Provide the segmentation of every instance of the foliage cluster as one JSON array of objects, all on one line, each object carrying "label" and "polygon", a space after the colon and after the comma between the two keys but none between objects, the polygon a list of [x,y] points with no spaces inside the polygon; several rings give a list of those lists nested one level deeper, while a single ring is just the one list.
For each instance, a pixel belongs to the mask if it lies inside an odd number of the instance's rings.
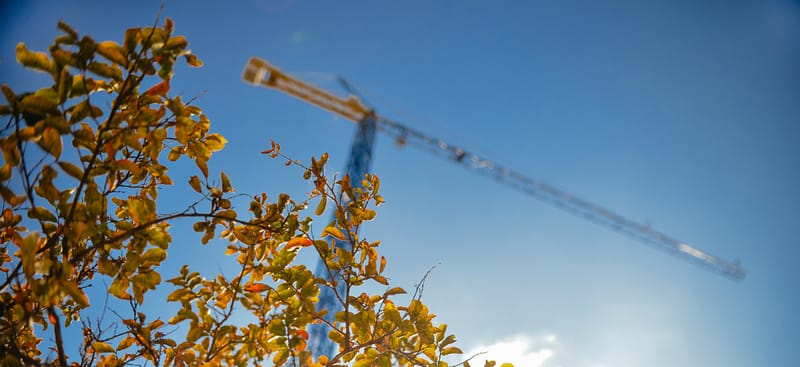
[{"label": "foliage cluster", "polygon": [[[406,304],[395,303],[403,288],[389,286],[384,274],[387,260],[378,254],[379,242],[359,238],[359,226],[375,217],[374,207],[382,203],[377,176],[368,175],[355,186],[349,177],[328,178],[324,171],[327,155],[311,160],[303,175],[314,186],[309,196],[298,202],[283,193],[273,201],[264,194],[253,196],[246,211],[235,209],[231,181],[224,172],[211,175],[207,164],[212,155],[223,148],[227,139],[210,131],[210,121],[197,106],[169,94],[174,65],[182,58],[191,66],[202,66],[183,36],[173,35],[173,22],[168,19],[160,26],[128,29],[121,44],[113,41],[97,42],[61,22],[57,25],[62,32],[46,52],[34,52],[21,43],[16,48],[17,61],[26,67],[50,75],[53,84],[31,93],[19,94],[2,84],[6,104],[0,104],[0,116],[5,116],[0,143],[3,159],[0,175],[1,214],[0,223],[0,358],[3,365],[116,366],[134,363],[160,366],[215,365],[390,366],[447,366],[445,355],[461,353],[444,325],[436,325],[426,306],[415,296]],[[174,288],[165,300],[179,305],[177,313],[163,319],[137,311],[153,289],[165,286],[160,267],[171,247],[170,224],[185,218],[194,219],[193,229],[202,234],[202,243],[227,243],[225,254],[235,258],[240,267],[236,276],[206,278],[184,265],[176,277],[166,280]],[[187,183],[199,199],[179,212],[163,212],[158,205],[159,192],[174,181],[168,176],[170,164],[180,159],[192,160],[199,171]],[[106,283],[109,295],[127,302],[131,311],[113,326],[90,322],[103,300],[89,299],[84,289]],[[339,345],[336,355],[314,357],[307,348],[307,325],[325,322],[330,328],[329,338]],[[316,306],[321,287],[336,289],[339,283],[346,285],[336,295],[342,310],[329,322]],[[316,217],[331,206],[336,218],[316,238],[311,230],[312,217],[303,213],[314,201]],[[298,251],[315,251],[329,274],[319,276],[295,261]],[[78,327],[84,336],[78,351],[65,351],[64,329]],[[386,286],[384,291],[373,295],[360,290],[369,282]],[[238,325],[231,320],[234,313],[247,313],[253,322]],[[275,143],[264,154],[286,158]],[[347,242],[346,248],[336,248],[334,238]],[[186,331],[176,338],[174,330]]]}]

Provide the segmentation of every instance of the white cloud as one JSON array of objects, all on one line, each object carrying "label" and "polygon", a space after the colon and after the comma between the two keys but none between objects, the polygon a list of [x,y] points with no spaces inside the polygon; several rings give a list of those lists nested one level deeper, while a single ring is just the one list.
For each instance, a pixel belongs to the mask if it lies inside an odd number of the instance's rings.
[{"label": "white cloud", "polygon": [[544,367],[546,362],[556,354],[556,350],[558,346],[558,340],[556,334],[550,334],[542,335],[537,337],[523,334],[518,334],[495,342],[488,345],[479,345],[466,352],[463,356],[468,358],[479,353],[485,353],[479,355],[470,361],[470,364],[474,366],[483,366],[485,360],[494,360],[498,362],[498,366],[503,363],[511,363],[516,367]]}]

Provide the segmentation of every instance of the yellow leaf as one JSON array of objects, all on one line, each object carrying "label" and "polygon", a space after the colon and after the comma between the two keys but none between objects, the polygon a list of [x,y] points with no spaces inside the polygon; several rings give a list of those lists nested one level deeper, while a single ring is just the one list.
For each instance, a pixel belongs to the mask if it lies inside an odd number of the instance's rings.
[{"label": "yellow leaf", "polygon": [[57,159],[60,157],[62,150],[62,145],[61,136],[55,128],[50,127],[46,127],[42,134],[42,138],[38,142],[39,146],[43,148],[44,150]]},{"label": "yellow leaf", "polygon": [[0,167],[0,181],[5,181],[9,180],[12,176],[13,174],[11,165],[7,163]]},{"label": "yellow leaf", "polygon": [[127,62],[124,51],[116,42],[112,41],[102,41],[97,46],[97,52],[104,57],[109,60],[124,67],[126,66]]},{"label": "yellow leaf", "polygon": [[110,344],[103,342],[96,342],[92,343],[92,345],[93,350],[97,353],[111,353],[115,351],[115,350]]},{"label": "yellow leaf", "polygon": [[171,148],[169,153],[168,154],[168,160],[173,162],[179,159],[180,155],[183,154],[183,149],[180,145],[175,147]]},{"label": "yellow leaf", "polygon": [[106,78],[112,79],[116,81],[122,81],[122,73],[120,69],[115,65],[108,65],[108,64],[96,61],[92,61],[87,67],[88,70],[97,75]]},{"label": "yellow leaf", "polygon": [[90,305],[89,300],[85,293],[75,283],[69,282],[62,282],[62,287],[73,300],[82,308],[88,307]]},{"label": "yellow leaf", "polygon": [[192,343],[199,339],[202,334],[203,330],[198,326],[195,326],[190,328],[190,329],[187,333],[186,340],[187,342]]},{"label": "yellow leaf", "polygon": [[139,165],[129,160],[125,159],[123,160],[116,160],[116,162],[115,162],[119,168],[126,170],[135,175],[140,174],[142,169]]},{"label": "yellow leaf", "polygon": [[191,186],[196,192],[201,193],[202,193],[202,188],[200,180],[198,176],[195,175],[191,177],[189,182]]},{"label": "yellow leaf", "polygon": [[136,47],[140,40],[141,36],[141,28],[131,28],[126,30],[124,40],[125,49],[129,52],[133,53],[135,51]]},{"label": "yellow leaf", "polygon": [[208,176],[208,165],[206,160],[204,160],[197,158],[199,159],[195,159],[195,163],[197,166],[201,171],[206,179]]},{"label": "yellow leaf", "polygon": [[385,292],[385,296],[393,295],[398,294],[403,294],[407,293],[403,288],[399,287],[395,287],[390,289]]},{"label": "yellow leaf", "polygon": [[339,229],[335,227],[329,226],[324,229],[321,235],[321,237],[328,235],[340,240],[345,240],[345,236],[344,235]]},{"label": "yellow leaf", "polygon": [[222,135],[214,133],[216,134],[211,134],[207,135],[206,140],[206,144],[207,148],[213,152],[223,149],[227,141]]},{"label": "yellow leaf", "polygon": [[196,55],[192,54],[185,54],[184,56],[188,64],[193,67],[200,67],[204,64],[199,60]]},{"label": "yellow leaf", "polygon": [[127,300],[131,299],[131,297],[127,291],[129,284],[128,279],[123,277],[117,277],[112,283],[108,290],[109,294],[113,295],[120,299]]},{"label": "yellow leaf", "polygon": [[12,191],[5,186],[0,184],[0,194],[5,202],[9,203],[13,208],[25,202],[26,198],[24,195],[18,196]]},{"label": "yellow leaf", "polygon": [[45,72],[51,72],[53,68],[52,62],[44,52],[34,52],[27,49],[24,43],[19,43],[16,47],[16,58],[19,63],[26,67]]},{"label": "yellow leaf", "polygon": [[59,161],[58,164],[62,169],[66,173],[70,176],[76,179],[81,180],[84,172],[81,168],[69,162],[63,161]]},{"label": "yellow leaf", "polygon": [[118,351],[126,349],[132,345],[135,341],[135,338],[131,336],[127,336],[119,343],[116,349]]},{"label": "yellow leaf", "polygon": [[[38,94],[31,94],[24,97],[20,103],[21,112],[33,115],[43,117],[48,114],[52,114],[54,115],[59,114],[58,105],[55,101]],[[28,121],[28,123],[33,124],[38,121]]]},{"label": "yellow leaf", "polygon": [[442,350],[442,355],[459,354],[463,354],[462,350],[460,348],[456,347],[447,347]]},{"label": "yellow leaf", "polygon": [[289,350],[287,349],[280,349],[276,354],[273,359],[273,362],[275,366],[279,366],[284,364],[288,359],[289,355]]},{"label": "yellow leaf", "polygon": [[221,172],[221,176],[222,190],[224,192],[233,192],[235,191],[232,187],[229,179],[227,175],[223,172]]},{"label": "yellow leaf", "polygon": [[188,46],[188,42],[186,40],[184,36],[175,36],[167,40],[164,47],[170,49],[174,48],[178,48],[182,49]]},{"label": "yellow leaf", "polygon": [[142,286],[148,289],[154,289],[161,282],[161,278],[159,273],[154,270],[149,270],[147,271],[143,271],[138,274],[134,275],[133,279],[134,283],[134,289],[137,286]]},{"label": "yellow leaf", "polygon": [[158,262],[159,263],[163,261],[167,257],[167,253],[164,249],[155,247],[157,248],[151,248],[146,251],[140,258],[144,261]]},{"label": "yellow leaf", "polygon": [[155,204],[152,200],[138,197],[130,197],[128,201],[128,211],[134,223],[138,225],[152,221],[156,219]]},{"label": "yellow leaf", "polygon": [[34,219],[42,220],[43,221],[56,222],[57,220],[54,214],[50,212],[50,211],[43,207],[38,206],[33,208],[29,209],[28,213],[28,217]]}]

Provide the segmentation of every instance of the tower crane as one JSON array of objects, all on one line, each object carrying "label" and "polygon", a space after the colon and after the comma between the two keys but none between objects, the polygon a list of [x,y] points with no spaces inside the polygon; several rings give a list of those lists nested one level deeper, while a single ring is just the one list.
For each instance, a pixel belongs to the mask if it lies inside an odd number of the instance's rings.
[{"label": "tower crane", "polygon": [[[349,84],[343,81],[345,87],[351,94],[344,98],[290,76],[261,58],[251,57],[245,67],[243,74],[244,81],[252,85],[273,88],[319,107],[359,125],[350,151],[346,171],[351,177],[361,177],[369,171],[375,132],[379,131],[388,135],[400,143],[415,146],[493,179],[523,193],[541,200],[556,207],[662,250],[733,280],[741,280],[746,274],[738,261],[728,261],[658,231],[645,224],[634,221],[606,208],[547,184],[442,140],[423,133],[399,122],[380,116],[363,104]],[[315,354],[329,354],[334,346],[327,338],[327,331],[324,325],[312,325],[309,344]],[[329,310],[328,315],[335,315],[335,297],[331,288],[323,288],[320,298],[320,308]],[[328,274],[325,270],[318,267],[317,274]],[[360,180],[352,180],[353,185],[360,185]]]}]

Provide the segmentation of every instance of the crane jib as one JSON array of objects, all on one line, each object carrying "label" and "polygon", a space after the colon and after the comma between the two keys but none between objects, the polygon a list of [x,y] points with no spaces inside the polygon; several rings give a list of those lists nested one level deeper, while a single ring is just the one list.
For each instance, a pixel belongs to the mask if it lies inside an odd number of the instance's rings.
[{"label": "crane jib", "polygon": [[[494,179],[530,196],[534,197],[561,209],[606,227],[690,261],[730,278],[737,280],[744,278],[745,273],[738,261],[730,262],[677,240],[669,236],[600,206],[507,168],[452,144],[425,134],[392,120],[376,116],[371,109],[364,106],[359,98],[354,95],[343,98],[301,81],[284,73],[264,60],[254,57],[249,60],[243,74],[243,79],[251,84],[274,88],[357,123],[369,116],[376,119],[378,130],[394,138],[403,145],[408,144],[427,151]],[[353,89],[348,83],[348,91]]]}]

